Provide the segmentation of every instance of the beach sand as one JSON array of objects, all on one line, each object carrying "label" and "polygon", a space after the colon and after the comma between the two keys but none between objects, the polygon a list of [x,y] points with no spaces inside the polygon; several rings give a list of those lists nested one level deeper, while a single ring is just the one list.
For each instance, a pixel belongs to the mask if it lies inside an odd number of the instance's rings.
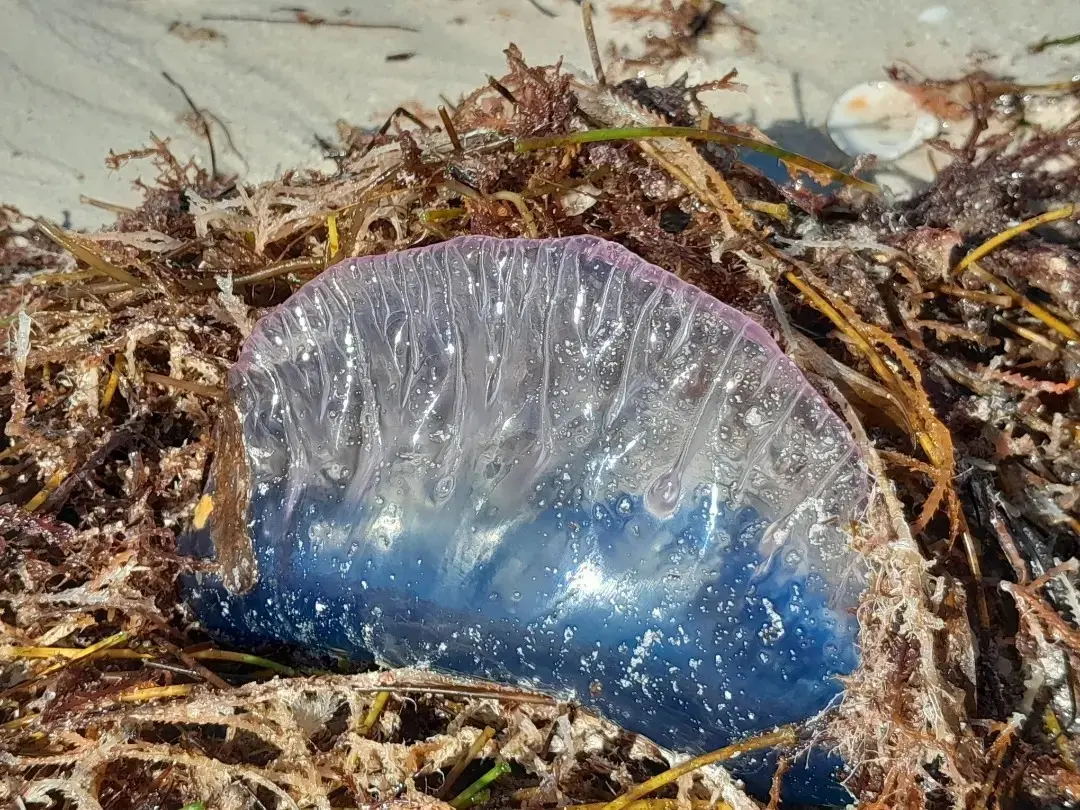
[{"label": "beach sand", "polygon": [[[551,63],[563,55],[571,68],[585,72],[590,64],[577,5],[571,0],[538,0],[546,14],[527,0],[370,0],[343,12],[344,0],[309,0],[308,12],[327,19],[414,26],[417,32],[203,19],[207,15],[286,16],[271,3],[200,0],[86,0],[0,0],[0,72],[0,199],[34,215],[44,215],[81,229],[111,221],[111,213],[80,201],[81,195],[124,205],[140,200],[130,184],[150,170],[144,163],[113,172],[104,165],[107,154],[146,146],[152,134],[169,139],[176,154],[209,163],[207,147],[190,123],[190,108],[174,79],[201,109],[213,114],[217,167],[257,182],[293,168],[334,168],[323,156],[317,138],[337,139],[336,121],[376,127],[402,102],[433,112],[442,95],[452,101],[505,71],[504,47],[515,42],[531,64]],[[956,77],[978,66],[1023,82],[1062,81],[1080,72],[1080,46],[1052,48],[1033,56],[1026,48],[1043,37],[1080,33],[1080,4],[1073,0],[1045,0],[1038,7],[1007,1],[861,0],[809,3],[792,0],[744,0],[731,6],[758,34],[752,50],[734,29],[721,29],[702,44],[698,55],[667,65],[666,77],[649,71],[651,80],[671,79],[686,71],[692,83],[716,79],[735,67],[748,92],[711,93],[706,99],[717,114],[754,123],[782,145],[837,164],[851,163],[823,132],[824,117],[835,98],[854,83],[885,78],[885,67],[902,62],[933,78]],[[648,26],[612,21],[608,0],[600,0],[595,24],[602,47],[612,41],[638,50]],[[889,181],[898,192],[928,175],[926,153],[915,153],[894,170]]]}]

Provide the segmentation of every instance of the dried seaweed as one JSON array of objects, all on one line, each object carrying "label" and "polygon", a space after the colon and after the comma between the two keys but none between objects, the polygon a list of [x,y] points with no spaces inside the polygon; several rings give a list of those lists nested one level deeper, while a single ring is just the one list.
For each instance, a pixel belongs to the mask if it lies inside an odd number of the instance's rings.
[{"label": "dried seaweed", "polygon": [[[1054,129],[989,128],[1012,84],[986,75],[922,86],[927,105],[976,121],[975,132],[924,193],[894,205],[852,187],[828,195],[776,186],[740,162],[735,145],[760,136],[715,119],[686,86],[609,85],[570,78],[557,66],[533,67],[511,46],[507,73],[433,115],[371,133],[344,127],[334,175],[296,171],[261,186],[232,181],[174,157],[165,142],[110,158],[111,165],[143,160],[157,177],[143,184],[144,202],[101,233],[75,234],[0,207],[0,316],[11,337],[0,357],[0,416],[8,442],[0,452],[0,794],[29,806],[349,807],[370,804],[488,803],[527,809],[573,805],[644,810],[755,806],[716,765],[691,774],[682,760],[571,707],[517,690],[411,672],[328,674],[336,664],[287,650],[218,650],[192,626],[177,598],[176,576],[196,563],[175,554],[175,534],[197,517],[210,459],[229,453],[227,422],[217,400],[227,370],[257,318],[342,257],[387,252],[468,233],[543,236],[588,233],[615,240],[750,313],[773,331],[846,417],[863,444],[877,484],[866,520],[852,529],[873,573],[860,613],[864,659],[821,742],[839,748],[852,768],[847,782],[864,807],[1004,807],[1072,801],[1078,791],[1080,616],[1076,558],[1080,524],[1080,367],[1076,344],[1080,179],[1075,162],[1076,121]],[[660,9],[686,37],[692,2]],[[629,128],[664,138],[614,141],[602,130]],[[722,143],[705,146],[665,127],[689,127]],[[652,52],[663,60],[684,54],[694,38]],[[771,154],[800,166],[780,144]]]},{"label": "dried seaweed", "polygon": [[642,41],[640,54],[613,48],[609,57],[623,68],[634,69],[650,66],[654,67],[697,54],[701,41],[710,37],[720,29],[727,29],[735,33],[742,49],[750,52],[756,45],[756,31],[725,3],[712,0],[662,0],[658,3],[642,0],[632,4],[613,5],[609,10],[613,20],[637,23],[658,23],[667,29],[664,33],[648,33]]}]

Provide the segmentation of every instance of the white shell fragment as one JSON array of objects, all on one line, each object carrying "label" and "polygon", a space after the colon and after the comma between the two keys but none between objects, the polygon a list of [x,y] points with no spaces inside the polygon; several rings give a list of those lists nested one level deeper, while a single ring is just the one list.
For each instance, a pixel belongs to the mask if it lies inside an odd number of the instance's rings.
[{"label": "white shell fragment", "polygon": [[838,148],[850,156],[873,155],[885,163],[896,160],[938,135],[942,125],[937,117],[921,107],[914,96],[895,83],[887,81],[861,83],[849,89],[836,100],[828,115],[826,124],[829,135]]}]

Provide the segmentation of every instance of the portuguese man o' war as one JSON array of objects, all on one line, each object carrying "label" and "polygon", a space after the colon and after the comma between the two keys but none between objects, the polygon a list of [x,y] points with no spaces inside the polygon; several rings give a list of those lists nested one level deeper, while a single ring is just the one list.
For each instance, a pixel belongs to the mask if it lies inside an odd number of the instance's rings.
[{"label": "portuguese man o' war", "polygon": [[[419,666],[573,696],[582,704],[672,750],[699,752],[821,712],[841,693],[838,677],[858,666],[856,607],[864,574],[847,536],[868,489],[862,460],[846,427],[759,324],[615,244],[591,237],[526,240],[461,237],[433,246],[346,261],[328,270],[259,322],[230,373],[228,418],[189,549],[219,559],[221,575],[202,573],[189,582],[190,600],[208,629],[244,643],[271,640],[348,653],[394,666]],[[832,758],[813,754],[789,774],[784,796],[791,801],[844,801]],[[768,790],[767,758],[743,757],[734,770],[753,788]]]}]

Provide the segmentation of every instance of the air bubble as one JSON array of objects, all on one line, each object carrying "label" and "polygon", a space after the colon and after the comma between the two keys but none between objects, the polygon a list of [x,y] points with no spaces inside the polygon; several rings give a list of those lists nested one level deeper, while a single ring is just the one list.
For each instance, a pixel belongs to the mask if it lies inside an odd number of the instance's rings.
[{"label": "air bubble", "polygon": [[657,517],[668,517],[673,513],[678,503],[681,492],[681,477],[677,472],[669,471],[657,478],[645,493],[645,507]]}]

